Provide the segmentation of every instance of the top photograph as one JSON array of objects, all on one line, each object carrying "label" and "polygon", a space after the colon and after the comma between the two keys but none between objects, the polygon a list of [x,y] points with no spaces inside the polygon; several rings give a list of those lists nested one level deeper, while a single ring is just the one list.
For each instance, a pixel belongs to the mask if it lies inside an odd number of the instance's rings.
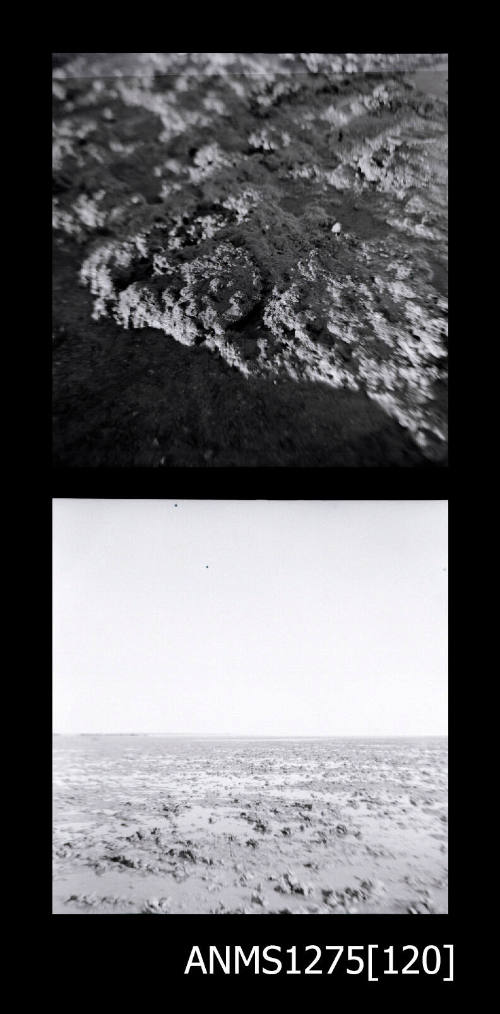
[{"label": "top photograph", "polygon": [[56,53],[52,55],[53,131],[52,405],[53,417],[52,459],[54,468],[189,468],[248,467],[447,468],[448,62],[447,54],[223,53]]}]

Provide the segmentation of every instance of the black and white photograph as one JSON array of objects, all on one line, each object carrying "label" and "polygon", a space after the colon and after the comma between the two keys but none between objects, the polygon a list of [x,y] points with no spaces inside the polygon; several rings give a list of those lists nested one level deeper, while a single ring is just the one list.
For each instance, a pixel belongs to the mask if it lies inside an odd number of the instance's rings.
[{"label": "black and white photograph", "polygon": [[53,53],[53,179],[52,460],[54,469],[277,467],[444,469],[448,465],[447,416],[447,246],[448,58],[446,53],[183,52],[177,53]]},{"label": "black and white photograph", "polygon": [[53,913],[57,915],[282,915],[286,916],[441,915],[448,913],[448,502],[444,500],[362,499],[358,500],[76,499],[53,499]]}]

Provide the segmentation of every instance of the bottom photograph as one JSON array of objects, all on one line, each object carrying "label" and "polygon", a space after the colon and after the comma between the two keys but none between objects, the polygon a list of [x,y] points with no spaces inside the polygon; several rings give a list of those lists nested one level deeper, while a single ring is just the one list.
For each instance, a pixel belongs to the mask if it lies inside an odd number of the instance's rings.
[{"label": "bottom photograph", "polygon": [[448,501],[444,500],[312,500],[53,499],[53,914],[160,914],[439,914],[448,912]]}]

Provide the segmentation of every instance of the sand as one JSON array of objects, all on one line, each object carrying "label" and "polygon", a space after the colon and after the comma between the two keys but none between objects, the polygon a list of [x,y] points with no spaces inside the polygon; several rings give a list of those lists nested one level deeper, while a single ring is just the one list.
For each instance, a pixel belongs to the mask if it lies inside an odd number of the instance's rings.
[{"label": "sand", "polygon": [[282,913],[442,913],[447,912],[447,739],[226,739],[120,736],[54,736],[53,912],[57,914]]}]

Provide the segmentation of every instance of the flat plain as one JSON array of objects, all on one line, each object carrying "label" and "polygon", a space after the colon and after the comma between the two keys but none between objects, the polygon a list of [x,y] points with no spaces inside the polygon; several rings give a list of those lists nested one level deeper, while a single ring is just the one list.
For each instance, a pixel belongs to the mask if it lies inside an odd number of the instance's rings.
[{"label": "flat plain", "polygon": [[53,912],[57,914],[332,913],[443,913],[447,911],[447,739],[206,738],[127,735],[54,736],[53,785]]}]

